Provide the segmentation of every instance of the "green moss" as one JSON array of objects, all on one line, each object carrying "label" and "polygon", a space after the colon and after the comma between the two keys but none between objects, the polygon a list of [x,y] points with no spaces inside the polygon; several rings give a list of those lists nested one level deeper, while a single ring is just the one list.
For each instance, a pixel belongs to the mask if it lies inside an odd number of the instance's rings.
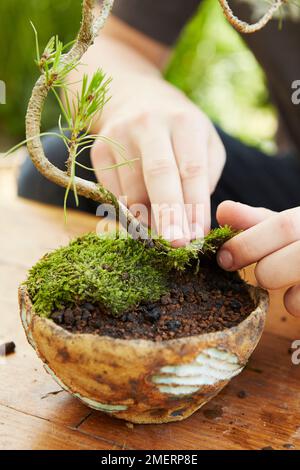
[{"label": "green moss", "polygon": [[224,243],[229,240],[240,232],[233,230],[230,226],[225,225],[225,226],[217,228],[213,230],[205,237],[202,249],[202,252],[207,255],[215,254]]},{"label": "green moss", "polygon": [[234,232],[228,226],[211,232],[205,240],[203,247],[199,252],[199,243],[195,242],[191,244],[186,248],[172,249],[166,241],[161,240],[165,247],[165,251],[159,251],[154,248],[147,248],[141,243],[130,238],[112,238],[108,236],[99,237],[95,234],[89,234],[72,241],[69,245],[44,256],[30,271],[26,284],[36,312],[42,316],[49,317],[56,310],[61,308],[65,305],[72,305],[83,302],[99,303],[114,315],[118,315],[142,301],[155,301],[168,291],[168,274],[174,269],[183,270],[197,260],[201,254],[214,253],[222,242],[233,236]]}]

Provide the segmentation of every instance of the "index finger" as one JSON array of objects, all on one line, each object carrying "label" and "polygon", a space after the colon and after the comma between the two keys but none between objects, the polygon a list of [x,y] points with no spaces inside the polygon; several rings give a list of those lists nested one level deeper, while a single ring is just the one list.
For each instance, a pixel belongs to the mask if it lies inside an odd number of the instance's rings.
[{"label": "index finger", "polygon": [[189,222],[192,238],[202,238],[205,233],[209,231],[211,222],[210,217],[210,197],[208,159],[208,138],[209,132],[207,124],[199,118],[184,116],[174,120],[173,131],[173,145],[181,180],[184,199],[187,206],[191,209],[187,215]]},{"label": "index finger", "polygon": [[184,245],[190,241],[190,234],[185,209],[182,189],[180,177],[170,137],[167,131],[163,126],[153,123],[153,125],[149,125],[146,131],[136,134],[136,142],[142,155],[143,170],[145,183],[156,221],[157,228],[164,237],[172,242],[174,246],[180,246]]},{"label": "index finger", "polygon": [[230,271],[234,271],[242,268],[259,261],[266,256],[300,239],[300,208],[294,208],[280,213],[273,216],[254,226],[243,232],[224,244],[219,252],[217,257],[219,265],[224,269]]}]

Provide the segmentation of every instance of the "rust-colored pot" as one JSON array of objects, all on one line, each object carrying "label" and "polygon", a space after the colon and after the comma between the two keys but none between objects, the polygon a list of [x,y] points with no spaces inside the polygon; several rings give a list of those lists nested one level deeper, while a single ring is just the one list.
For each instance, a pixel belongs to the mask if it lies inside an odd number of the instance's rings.
[{"label": "rust-colored pot", "polygon": [[250,315],[236,327],[218,332],[160,342],[155,342],[148,340],[125,340],[86,334],[71,334],[50,320],[36,315],[25,287],[21,286],[19,293],[21,316],[28,340],[44,363],[44,367],[53,377],[59,385],[90,407],[134,423],[163,423],[185,419],[214,397],[231,379],[242,371],[259,340],[263,330],[268,303],[268,294],[259,288],[249,287],[249,292],[255,302],[256,308]]}]

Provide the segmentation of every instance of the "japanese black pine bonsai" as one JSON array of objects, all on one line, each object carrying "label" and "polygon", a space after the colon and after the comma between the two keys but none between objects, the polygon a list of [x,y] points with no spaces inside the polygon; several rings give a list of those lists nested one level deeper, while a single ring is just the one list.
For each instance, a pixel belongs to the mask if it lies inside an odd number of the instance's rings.
[{"label": "japanese black pine bonsai", "polygon": [[[100,240],[93,234],[72,243],[68,248],[46,256],[31,272],[28,282],[28,286],[38,312],[44,315],[49,316],[64,303],[84,301],[104,302],[106,308],[116,315],[142,301],[154,301],[167,292],[163,280],[168,273],[175,269],[183,271],[188,264],[194,264],[201,254],[216,252],[221,243],[230,238],[234,233],[227,227],[212,232],[205,241],[195,242],[185,249],[173,250],[168,243],[158,238],[154,238],[145,226],[110,192],[99,182],[95,183],[76,177],[76,168],[81,165],[80,154],[83,148],[90,147],[98,139],[105,139],[105,136],[91,135],[88,130],[94,118],[101,111],[107,100],[110,81],[100,69],[90,79],[84,75],[81,93],[74,98],[70,98],[65,80],[68,73],[78,66],[83,55],[91,45],[106,21],[113,5],[113,0],[104,0],[100,14],[95,0],[84,0],[82,22],[79,33],[69,52],[65,52],[66,48],[56,37],[52,37],[41,56],[36,31],[37,64],[42,73],[33,90],[26,117],[26,132],[28,151],[35,166],[44,176],[56,184],[66,188],[65,207],[71,189],[77,202],[79,196],[83,196],[103,204],[108,204],[114,207],[116,215],[132,238],[119,237],[115,240],[108,238]],[[63,140],[68,149],[69,154],[65,172],[57,168],[46,158],[41,141],[41,121],[43,109],[47,96],[51,91],[56,95],[61,111],[59,122],[60,133],[56,135]],[[262,19],[254,25],[250,25],[236,18],[226,0],[219,0],[227,19],[239,30],[246,33],[251,33],[263,27],[285,1],[274,1]],[[92,287],[88,274],[77,254],[80,245],[94,271],[94,283]],[[111,255],[109,246],[123,253],[124,260],[122,264]],[[129,290],[128,282],[122,281],[122,270],[134,281]],[[100,266],[115,266],[117,260],[119,264],[117,269],[105,270]],[[76,282],[69,271],[68,266],[76,272]],[[132,275],[137,268],[140,264],[140,276]],[[43,273],[44,281],[42,285],[38,281]],[[199,250],[200,243],[204,246]]]},{"label": "japanese black pine bonsai", "polygon": [[[203,240],[196,240],[186,247],[174,249],[163,239],[156,237],[110,192],[100,182],[95,183],[76,177],[76,169],[80,162],[81,148],[92,146],[96,139],[106,138],[88,133],[92,121],[105,104],[110,81],[100,69],[90,78],[84,76],[81,92],[71,99],[65,82],[66,75],[76,67],[106,21],[114,0],[104,0],[99,14],[95,15],[97,2],[93,0],[84,0],[82,24],[76,40],[68,53],[58,38],[51,38],[41,56],[36,32],[37,61],[41,74],[33,90],[26,118],[27,145],[30,156],[37,169],[47,178],[66,189],[65,205],[71,189],[76,199],[82,196],[113,207],[128,236],[121,230],[112,236],[88,234],[73,241],[67,246],[45,255],[31,270],[27,280],[20,289],[20,304],[22,320],[28,339],[44,362],[47,370],[61,386],[92,407],[134,422],[164,422],[186,418],[211,398],[235,375],[241,371],[257,343],[263,329],[267,298],[261,290],[246,285],[236,273],[225,273],[217,267],[214,256],[219,247],[235,233],[228,226],[214,230]],[[41,119],[44,105],[50,90],[56,95],[61,109],[58,138],[62,138],[69,151],[65,172],[57,168],[46,158],[41,141]],[[276,1],[262,20],[254,26],[247,25],[235,18],[227,2],[220,0],[225,13],[234,26],[250,32],[262,27],[283,2]]]}]

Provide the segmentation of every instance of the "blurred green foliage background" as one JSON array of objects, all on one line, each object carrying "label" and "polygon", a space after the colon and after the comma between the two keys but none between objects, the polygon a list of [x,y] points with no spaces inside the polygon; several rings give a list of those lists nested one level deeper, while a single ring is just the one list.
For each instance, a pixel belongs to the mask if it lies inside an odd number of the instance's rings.
[{"label": "blurred green foliage background", "polygon": [[[195,17],[184,31],[176,47],[170,64],[166,72],[166,78],[179,87],[215,121],[231,134],[268,151],[274,150],[273,138],[276,128],[276,115],[269,103],[263,75],[251,53],[247,50],[239,36],[227,23],[216,0],[206,0]],[[0,150],[15,141],[24,138],[24,117],[31,88],[38,74],[34,61],[35,57],[34,36],[30,24],[30,20],[34,23],[39,33],[40,43],[42,48],[53,34],[57,34],[64,43],[73,39],[78,27],[80,19],[81,2],[77,0],[1,0],[0,5],[1,26],[0,31],[0,79],[5,81],[7,88],[7,105],[0,105]],[[49,128],[57,123],[57,107],[55,101],[51,96],[44,117],[44,128]]]},{"label": "blurred green foliage background", "polygon": [[[58,34],[62,41],[66,43],[73,40],[79,26],[81,6],[80,0],[0,0],[0,79],[6,82],[6,105],[0,105],[0,129],[1,141],[8,140],[8,144],[13,140],[23,139],[24,133],[24,118],[27,104],[34,82],[38,76],[38,71],[34,61],[36,57],[34,36],[30,21],[35,25],[38,31],[41,47],[45,46],[51,36]],[[44,127],[55,125],[57,121],[57,108],[55,100],[51,95],[44,116]]]}]

